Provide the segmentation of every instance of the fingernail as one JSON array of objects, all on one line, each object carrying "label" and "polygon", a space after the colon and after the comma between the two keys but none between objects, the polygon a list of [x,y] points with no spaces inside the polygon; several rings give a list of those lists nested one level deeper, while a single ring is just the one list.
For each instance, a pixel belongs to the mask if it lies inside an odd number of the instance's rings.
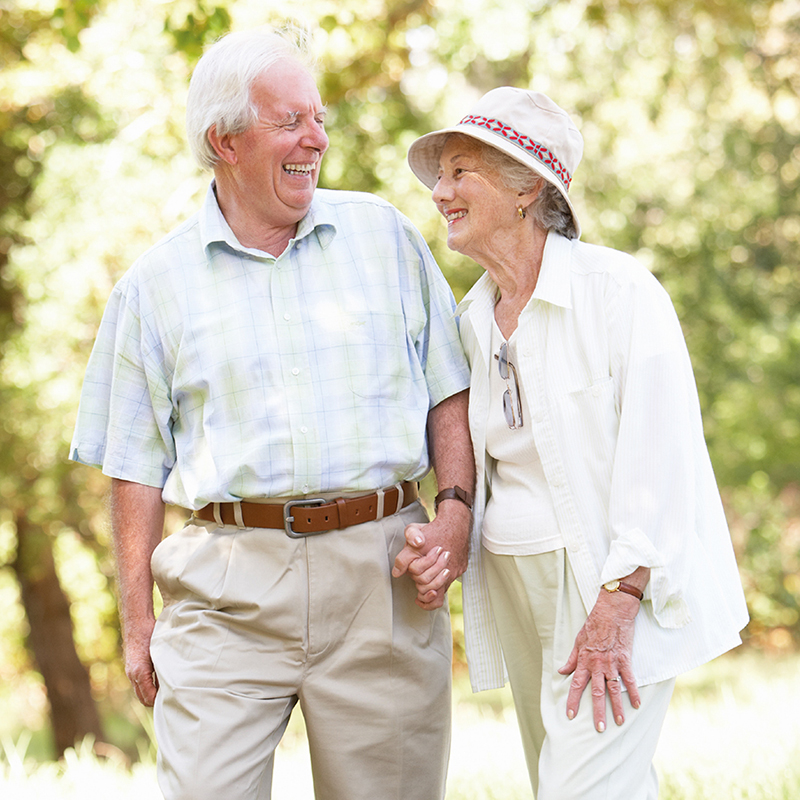
[{"label": "fingernail", "polygon": [[448,569],[444,569],[442,572],[442,576],[443,578],[447,578],[449,576],[450,572],[450,570]]},{"label": "fingernail", "polygon": [[575,714],[574,710],[570,709],[567,710],[567,715],[570,720],[574,719],[575,715]]},{"label": "fingernail", "polygon": [[624,721],[624,717],[622,715],[618,715],[616,718],[616,723],[619,727],[620,726],[622,725]]},{"label": "fingernail", "polygon": [[395,567],[392,571],[392,576],[394,577],[398,577],[399,575],[399,570],[396,568]]},{"label": "fingernail", "polygon": [[446,551],[443,557],[445,561],[449,560],[451,553],[448,551]]},{"label": "fingernail", "polygon": [[634,702],[633,701],[632,705],[634,709],[639,709],[640,705],[640,701],[638,700]]},{"label": "fingernail", "polygon": [[441,553],[443,548],[441,546],[437,546],[435,551],[437,556]]},{"label": "fingernail", "polygon": [[413,544],[418,547],[422,545],[423,541],[422,537],[418,536],[414,537],[413,538]]},{"label": "fingernail", "polygon": [[599,722],[597,726],[598,733],[599,732],[603,733],[605,729],[605,725],[604,722]]}]

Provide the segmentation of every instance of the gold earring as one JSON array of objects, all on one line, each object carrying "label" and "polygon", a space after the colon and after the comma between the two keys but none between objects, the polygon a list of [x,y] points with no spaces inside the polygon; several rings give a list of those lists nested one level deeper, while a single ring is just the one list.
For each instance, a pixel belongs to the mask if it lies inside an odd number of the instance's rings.
[{"label": "gold earring", "polygon": [[526,217],[526,211],[522,206],[518,206],[520,207],[517,207],[518,215],[520,220],[524,220]]}]

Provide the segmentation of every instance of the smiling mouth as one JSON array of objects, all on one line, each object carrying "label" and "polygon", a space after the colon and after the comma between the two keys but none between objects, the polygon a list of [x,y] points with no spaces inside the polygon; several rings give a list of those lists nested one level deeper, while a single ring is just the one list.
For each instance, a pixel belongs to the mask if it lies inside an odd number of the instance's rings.
[{"label": "smiling mouth", "polygon": [[467,211],[463,210],[458,210],[460,211],[449,212],[444,215],[448,224],[454,221],[467,215]]},{"label": "smiling mouth", "polygon": [[295,176],[310,176],[313,172],[315,164],[286,164],[282,167],[287,174]]}]

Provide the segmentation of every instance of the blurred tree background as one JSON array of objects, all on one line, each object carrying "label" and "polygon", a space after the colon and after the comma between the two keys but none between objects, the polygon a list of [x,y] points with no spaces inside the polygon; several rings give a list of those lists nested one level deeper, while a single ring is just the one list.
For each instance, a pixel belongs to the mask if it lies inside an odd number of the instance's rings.
[{"label": "blurred tree background", "polygon": [[[460,118],[480,93],[502,84],[543,90],[574,114],[587,146],[572,189],[585,228],[583,239],[633,252],[668,288],[684,326],[698,381],[711,455],[724,497],[752,617],[747,646],[771,652],[794,648],[800,640],[800,205],[800,6],[796,0],[744,2],[740,0],[519,0],[129,0],[0,0],[0,440],[0,736],[16,737],[23,728],[39,732],[34,746],[42,757],[59,754],[87,733],[135,755],[139,718],[121,668],[105,498],[108,481],[95,471],[66,462],[81,382],[100,316],[113,284],[137,256],[199,205],[209,179],[190,162],[183,131],[184,100],[191,70],[206,44],[227,30],[295,22],[312,29],[331,141],[320,185],[377,192],[397,205],[421,228],[460,299],[480,273],[479,267],[449,250],[429,196],[404,162],[409,143],[420,134]],[[456,654],[461,642],[456,612]]]}]

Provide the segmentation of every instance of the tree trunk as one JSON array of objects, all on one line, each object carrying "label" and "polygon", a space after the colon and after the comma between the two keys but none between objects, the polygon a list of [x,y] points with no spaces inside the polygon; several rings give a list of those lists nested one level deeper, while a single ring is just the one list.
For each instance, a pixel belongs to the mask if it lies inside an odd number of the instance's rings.
[{"label": "tree trunk", "polygon": [[103,740],[102,726],[97,708],[91,693],[89,674],[79,658],[75,647],[69,602],[60,585],[55,566],[50,538],[23,515],[16,515],[17,551],[13,566],[21,588],[22,601],[28,618],[30,630],[28,642],[44,681],[49,701],[52,726],[57,758],[90,733],[98,740]]}]

